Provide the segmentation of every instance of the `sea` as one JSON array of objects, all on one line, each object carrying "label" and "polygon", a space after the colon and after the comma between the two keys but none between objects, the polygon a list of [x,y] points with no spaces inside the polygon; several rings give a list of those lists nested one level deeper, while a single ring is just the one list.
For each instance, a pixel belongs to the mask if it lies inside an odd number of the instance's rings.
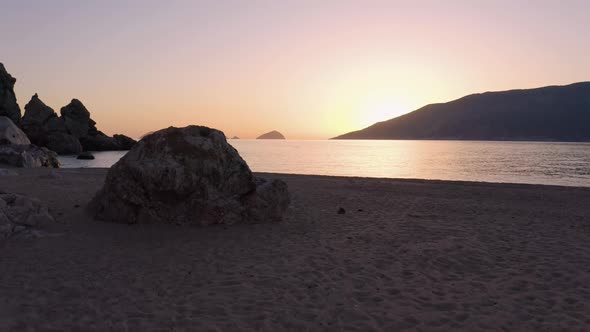
[{"label": "sea", "polygon": [[[590,143],[529,142],[396,140],[229,140],[254,172],[261,172],[382,178],[404,178],[538,184],[590,187]],[[59,156],[63,168],[110,167],[127,152],[116,151],[94,152],[95,160],[78,160],[73,156]]]}]

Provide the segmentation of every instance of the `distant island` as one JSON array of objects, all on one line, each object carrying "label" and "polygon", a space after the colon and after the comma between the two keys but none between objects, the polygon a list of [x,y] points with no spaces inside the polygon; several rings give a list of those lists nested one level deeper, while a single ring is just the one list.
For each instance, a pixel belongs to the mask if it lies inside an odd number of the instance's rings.
[{"label": "distant island", "polygon": [[451,102],[428,105],[410,113],[386,121],[380,122],[361,130],[348,133],[333,139],[386,139],[481,140],[576,141],[590,141],[590,82],[582,82],[564,86],[554,86],[532,89],[503,91],[469,95]]},{"label": "distant island", "polygon": [[235,140],[236,139],[241,139],[237,136],[232,136],[234,137],[230,138]]},{"label": "distant island", "polygon": [[272,131],[259,136],[257,139],[279,139],[284,140],[286,139],[284,135],[279,132],[275,130],[276,131]]}]

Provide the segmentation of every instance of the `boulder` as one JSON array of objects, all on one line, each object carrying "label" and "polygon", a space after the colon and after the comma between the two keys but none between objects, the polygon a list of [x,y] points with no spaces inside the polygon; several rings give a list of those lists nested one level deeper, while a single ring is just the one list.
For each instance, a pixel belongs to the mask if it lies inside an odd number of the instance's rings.
[{"label": "boulder", "polygon": [[19,233],[24,233],[54,221],[53,217],[50,214],[47,207],[38,200],[17,194],[7,193],[0,192],[0,238],[6,238]]},{"label": "boulder", "polygon": [[189,126],[182,128],[172,127],[155,132],[144,137],[122,158],[110,168],[103,187],[92,200],[89,207],[97,219],[114,222],[131,224],[156,222],[163,223],[200,225],[271,222],[281,220],[289,204],[289,195],[286,184],[279,180],[268,180],[255,178],[246,163],[232,146],[228,144],[223,133],[217,130],[199,126]]},{"label": "boulder", "polygon": [[86,152],[81,152],[77,157],[77,159],[84,160],[93,160],[95,159],[94,155],[90,152],[88,151],[84,151]]},{"label": "boulder", "polygon": [[17,80],[11,76],[6,70],[3,64],[0,62],[0,116],[5,116],[11,119],[14,123],[18,124],[20,122],[21,114],[20,108],[17,102],[16,96],[14,92],[14,86]]},{"label": "boulder", "polygon": [[32,144],[4,144],[0,146],[0,164],[10,165],[10,166],[27,168],[40,167],[59,168],[59,161],[55,152],[43,147],[39,147]]},{"label": "boulder", "polygon": [[27,136],[21,129],[17,127],[9,117],[4,116],[0,116],[0,144],[31,144],[31,143]]},{"label": "boulder", "polygon": [[82,150],[82,146],[76,137],[68,133],[63,119],[59,118],[53,109],[48,106],[35,94],[25,107],[25,112],[21,122],[21,126],[30,139],[33,144],[45,147],[60,154],[79,154]]}]

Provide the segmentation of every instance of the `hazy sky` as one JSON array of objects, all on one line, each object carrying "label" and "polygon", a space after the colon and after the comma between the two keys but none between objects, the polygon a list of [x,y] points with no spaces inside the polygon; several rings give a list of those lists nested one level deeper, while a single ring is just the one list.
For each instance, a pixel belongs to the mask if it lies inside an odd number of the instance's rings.
[{"label": "hazy sky", "polygon": [[172,125],[203,124],[223,130],[228,136],[251,138],[276,128],[290,138],[327,138],[411,111],[428,103],[448,101],[475,92],[555,85],[590,80],[590,0],[535,1],[394,1],[345,0],[193,1],[56,1],[0,0],[0,60],[17,80],[16,92],[22,109],[35,92],[57,112],[74,97],[83,101],[102,130],[108,134],[122,133],[137,137],[146,132]]}]

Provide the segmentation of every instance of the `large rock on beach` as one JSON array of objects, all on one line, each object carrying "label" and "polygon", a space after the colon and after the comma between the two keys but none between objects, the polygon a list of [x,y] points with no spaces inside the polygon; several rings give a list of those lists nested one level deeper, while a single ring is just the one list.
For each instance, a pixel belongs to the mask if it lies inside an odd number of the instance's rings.
[{"label": "large rock on beach", "polygon": [[0,116],[0,144],[32,144],[27,136],[21,129],[17,127],[11,119],[5,116]]},{"label": "large rock on beach", "polygon": [[5,116],[11,119],[14,123],[18,124],[20,122],[21,114],[20,108],[17,102],[16,96],[14,90],[14,86],[17,80],[9,74],[2,63],[0,63],[0,116]]},{"label": "large rock on beach", "polygon": [[217,224],[254,223],[280,221],[290,202],[287,186],[283,181],[259,179],[255,178],[246,163],[232,146],[228,144],[223,133],[217,130],[200,126],[189,126],[182,128],[172,127],[155,132],[144,137],[122,158],[109,170],[104,186],[96,195],[89,206],[97,219],[128,224],[156,222],[160,223],[206,225]]},{"label": "large rock on beach", "polygon": [[26,233],[40,226],[54,221],[48,210],[47,206],[43,204],[39,200],[16,194],[0,192],[0,238],[6,238],[19,233]]}]

